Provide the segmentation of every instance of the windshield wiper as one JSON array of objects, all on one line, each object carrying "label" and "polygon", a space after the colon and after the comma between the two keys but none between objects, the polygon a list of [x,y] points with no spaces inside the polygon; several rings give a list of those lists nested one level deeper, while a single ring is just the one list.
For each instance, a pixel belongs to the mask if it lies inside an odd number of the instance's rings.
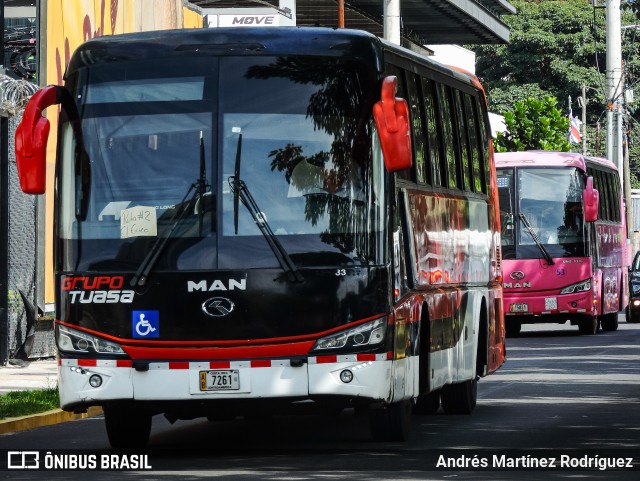
[{"label": "windshield wiper", "polygon": [[533,227],[531,226],[526,217],[523,213],[519,213],[519,217],[523,223],[547,262],[548,265],[553,265],[554,263],[552,258],[540,240],[539,237]]},{"label": "windshield wiper", "polygon": [[303,282],[304,279],[301,273],[272,230],[267,221],[266,216],[262,213],[244,181],[240,179],[241,150],[242,140],[242,134],[239,128],[233,128],[234,133],[239,133],[234,170],[234,175],[228,178],[230,188],[233,192],[234,212],[234,225],[235,233],[238,234],[238,216],[239,200],[243,203],[251,215],[282,268],[286,273],[291,282]]},{"label": "windshield wiper", "polygon": [[197,180],[198,195],[200,206],[198,213],[199,215],[199,235],[201,238],[203,233],[204,205],[204,197],[209,187],[210,187],[206,180],[206,174],[205,153],[203,135],[202,129],[200,132],[200,148],[199,152],[200,156],[200,169],[198,181]]},{"label": "windshield wiper", "polygon": [[[153,245],[143,260],[130,282],[130,286],[142,286],[146,283],[149,273],[157,261],[165,246],[175,230],[186,217],[188,212],[195,210],[196,198],[199,199],[200,204],[199,215],[199,235],[202,236],[203,219],[204,211],[204,196],[207,190],[210,186],[206,181],[205,158],[203,134],[200,130],[200,170],[198,179],[190,186],[182,200],[178,205],[175,212],[170,221],[168,231],[163,238],[158,237]],[[194,192],[190,199],[186,201],[192,191]]]}]

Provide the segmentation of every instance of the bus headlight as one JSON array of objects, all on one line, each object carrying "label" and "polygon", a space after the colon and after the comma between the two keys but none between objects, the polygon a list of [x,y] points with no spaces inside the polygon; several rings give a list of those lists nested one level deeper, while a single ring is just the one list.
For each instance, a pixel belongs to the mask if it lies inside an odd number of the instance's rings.
[{"label": "bus headlight", "polygon": [[568,294],[589,291],[591,288],[591,279],[587,279],[587,280],[568,286],[564,288],[560,291],[560,294]]},{"label": "bus headlight", "polygon": [[323,337],[316,342],[311,351],[321,351],[347,348],[357,348],[380,345],[385,339],[387,327],[387,318],[383,317],[357,326],[353,328]]},{"label": "bus headlight", "polygon": [[59,350],[65,352],[70,353],[126,355],[125,351],[117,344],[89,334],[73,329],[64,326],[58,325],[56,331],[56,342]]}]

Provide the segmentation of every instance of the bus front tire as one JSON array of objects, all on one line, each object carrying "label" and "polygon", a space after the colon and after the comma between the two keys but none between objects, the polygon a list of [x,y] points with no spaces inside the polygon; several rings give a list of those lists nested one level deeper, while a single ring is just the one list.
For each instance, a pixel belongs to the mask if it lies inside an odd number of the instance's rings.
[{"label": "bus front tire", "polygon": [[438,410],[440,406],[440,390],[436,390],[436,391],[420,395],[417,399],[416,403],[413,407],[413,415],[430,415],[435,414]]},{"label": "bus front tire", "polygon": [[618,312],[612,313],[602,316],[601,322],[600,324],[603,331],[616,331],[618,328]]},{"label": "bus front tire", "polygon": [[508,337],[516,337],[520,334],[522,323],[517,321],[509,320],[509,322],[505,321],[505,325],[506,335]]},{"label": "bus front tire", "polygon": [[471,414],[476,407],[477,399],[477,378],[465,382],[451,385],[443,386],[441,393],[441,402],[443,409],[446,414]]},{"label": "bus front tire", "polygon": [[371,408],[369,411],[369,423],[372,436],[375,441],[406,441],[409,433],[411,424],[412,404],[411,400],[406,400],[390,404],[381,408]]},{"label": "bus front tire", "polygon": [[113,448],[142,448],[147,445],[151,431],[152,417],[150,413],[144,410],[116,404],[110,404],[103,407],[105,424],[109,441]]},{"label": "bus front tire", "polygon": [[594,316],[586,319],[581,319],[578,323],[579,333],[585,335],[593,335],[597,333],[599,325],[598,317]]}]

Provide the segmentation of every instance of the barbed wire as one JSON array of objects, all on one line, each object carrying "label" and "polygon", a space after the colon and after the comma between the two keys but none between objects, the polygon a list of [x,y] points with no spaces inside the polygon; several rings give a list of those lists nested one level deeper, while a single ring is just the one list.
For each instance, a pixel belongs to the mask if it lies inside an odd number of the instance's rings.
[{"label": "barbed wire", "polygon": [[23,111],[29,99],[40,87],[23,79],[15,79],[6,75],[0,75],[0,111],[13,115]]}]

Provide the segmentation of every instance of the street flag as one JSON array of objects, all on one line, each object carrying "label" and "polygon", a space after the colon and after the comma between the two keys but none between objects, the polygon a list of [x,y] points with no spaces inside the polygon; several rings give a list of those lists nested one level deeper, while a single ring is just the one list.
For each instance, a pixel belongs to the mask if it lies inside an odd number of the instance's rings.
[{"label": "street flag", "polygon": [[569,135],[569,142],[573,144],[577,144],[581,142],[581,137],[578,120],[572,115],[572,109],[569,109],[569,119],[570,121],[568,137]]}]

